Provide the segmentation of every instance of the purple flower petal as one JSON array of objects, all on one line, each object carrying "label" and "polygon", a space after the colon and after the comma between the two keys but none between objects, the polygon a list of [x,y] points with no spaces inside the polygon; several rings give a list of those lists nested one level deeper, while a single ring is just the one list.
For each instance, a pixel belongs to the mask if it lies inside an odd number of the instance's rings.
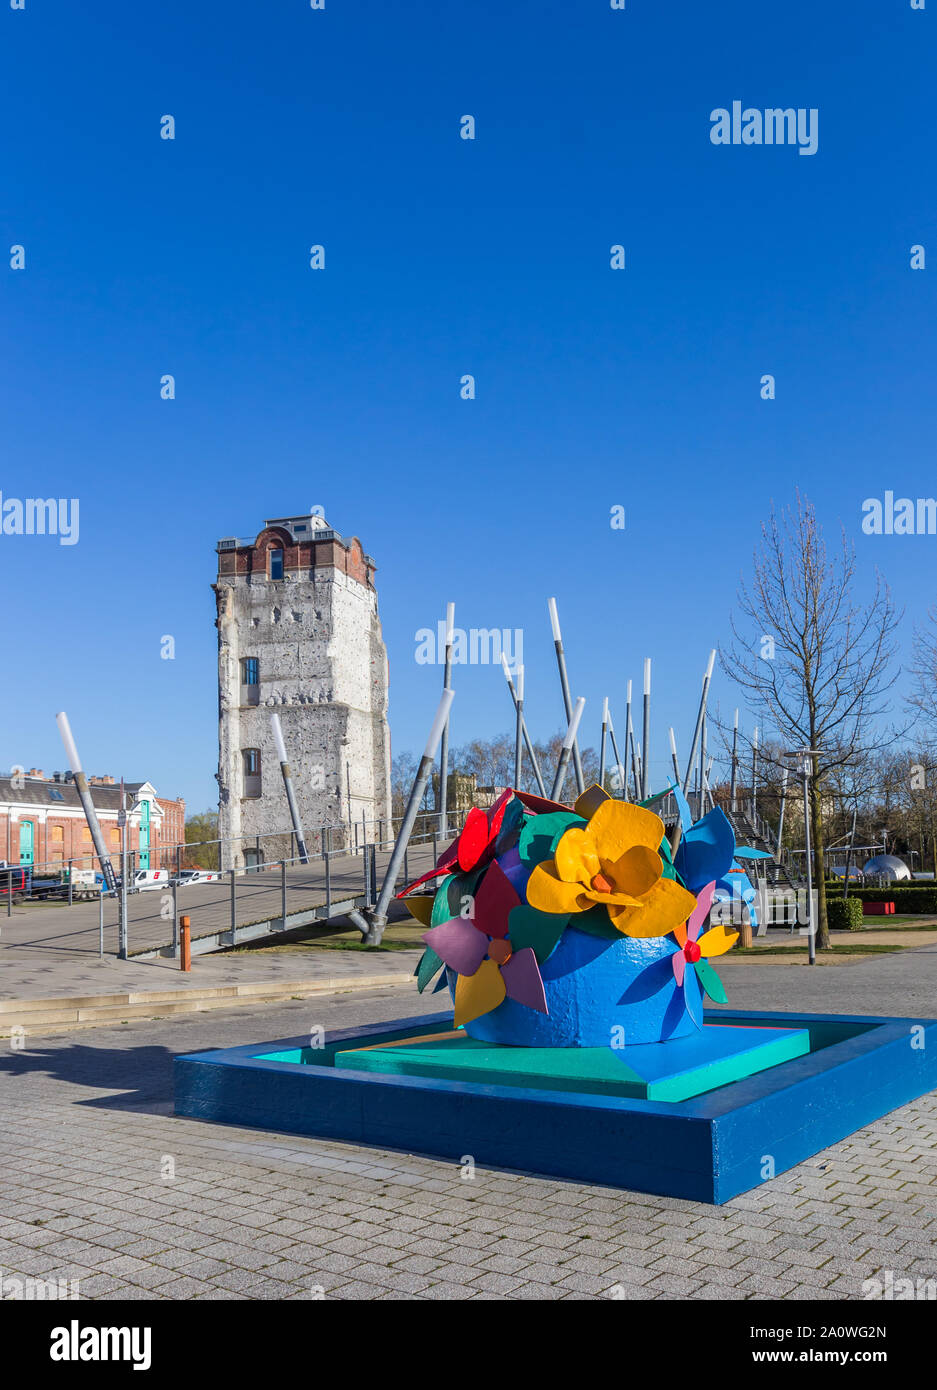
[{"label": "purple flower petal", "polygon": [[507,996],[519,1003],[545,1014],[549,1012],[546,1003],[542,979],[534,951],[529,947],[525,947],[514,954],[501,968]]},{"label": "purple flower petal", "polygon": [[456,918],[448,920],[424,933],[423,939],[449,967],[461,975],[473,976],[487,953],[489,939],[467,919]]}]

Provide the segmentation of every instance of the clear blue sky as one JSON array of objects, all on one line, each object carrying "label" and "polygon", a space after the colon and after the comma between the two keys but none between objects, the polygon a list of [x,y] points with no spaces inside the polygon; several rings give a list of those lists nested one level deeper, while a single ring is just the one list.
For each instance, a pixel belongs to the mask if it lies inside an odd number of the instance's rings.
[{"label": "clear blue sky", "polygon": [[[859,506],[870,495],[935,495],[935,15],[900,0],[731,0],[727,3],[574,0],[328,0],[322,13],[300,0],[26,1],[26,11],[0,10],[0,73],[4,121],[0,490],[8,497],[79,497],[80,543],[1,535],[0,765],[65,766],[53,713],[68,709],[88,769],[143,779],[201,809],[215,799],[216,701],[212,583],[218,537],[254,533],[264,518],[322,504],[331,523],[375,555],[390,670],[394,751],[421,748],[441,675],[414,662],[414,634],[455,600],[460,626],[524,628],[531,725],[545,735],[561,723],[545,600],[558,596],[575,692],[587,696],[586,736],[593,739],[604,693],[622,727],[625,680],[654,658],[654,768],[665,774],[669,722],[686,742],[708,648],[725,638],[736,586],[770,503],[805,487],[832,535],[841,520],[857,541],[862,576],[879,563],[907,611],[903,637],[935,597],[935,537],[862,537]],[[819,150],[712,145],[709,113],[738,99],[746,106],[819,108]],[[507,728],[511,716],[500,670],[460,669],[452,741]],[[11,244],[26,246],[26,270],[7,269]],[[908,268],[913,244],[927,246],[928,270]],[[326,246],[326,270],[308,269],[311,244]],[[759,399],[762,374],[776,376],[777,400]],[[612,244],[626,246],[627,269],[608,268]],[[477,399],[460,400],[462,374],[475,374]],[[458,137],[464,113],[478,122],[474,143]],[[177,399],[160,400],[162,374],[175,375]],[[176,660],[160,660],[161,635],[175,636]],[[158,138],[162,115],[175,116],[176,140]],[[721,676],[714,692],[725,708],[737,698]],[[609,527],[612,506],[626,507],[625,532]]]}]

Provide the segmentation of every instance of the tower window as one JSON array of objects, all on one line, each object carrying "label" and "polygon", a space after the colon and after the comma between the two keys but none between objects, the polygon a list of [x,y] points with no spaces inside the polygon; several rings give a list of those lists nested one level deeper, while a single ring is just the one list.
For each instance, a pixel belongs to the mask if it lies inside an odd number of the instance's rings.
[{"label": "tower window", "polygon": [[260,701],[259,670],[259,659],[255,657],[241,659],[241,705],[258,705]]},{"label": "tower window", "polygon": [[284,553],[282,548],[272,548],[268,551],[269,577],[272,580],[283,580],[283,567]]},{"label": "tower window", "polygon": [[242,749],[243,776],[244,786],[243,793],[244,797],[261,797],[261,757],[260,750],[255,748]]}]

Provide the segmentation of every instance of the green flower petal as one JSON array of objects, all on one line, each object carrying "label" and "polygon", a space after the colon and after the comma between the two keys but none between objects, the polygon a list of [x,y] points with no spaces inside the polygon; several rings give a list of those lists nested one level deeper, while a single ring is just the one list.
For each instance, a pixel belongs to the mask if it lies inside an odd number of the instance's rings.
[{"label": "green flower petal", "polygon": [[518,852],[523,863],[530,867],[553,858],[558,841],[571,826],[585,826],[585,819],[572,812],[550,812],[527,818],[521,830],[518,845]]},{"label": "green flower petal", "polygon": [[715,1003],[727,1003],[728,1001],[726,993],[720,978],[706,959],[700,958],[694,965],[700,983],[705,992]]},{"label": "green flower petal", "polygon": [[437,955],[433,949],[427,946],[419,962],[416,973],[418,990],[421,994],[444,965],[443,960]]},{"label": "green flower petal", "polygon": [[556,947],[569,920],[568,916],[542,913],[528,905],[522,905],[510,911],[508,933],[512,951],[517,951],[526,947],[533,948],[538,964],[544,963]]},{"label": "green flower petal", "polygon": [[623,934],[612,924],[605,906],[601,903],[584,913],[575,915],[570,925],[576,929],[607,940],[623,939]]}]

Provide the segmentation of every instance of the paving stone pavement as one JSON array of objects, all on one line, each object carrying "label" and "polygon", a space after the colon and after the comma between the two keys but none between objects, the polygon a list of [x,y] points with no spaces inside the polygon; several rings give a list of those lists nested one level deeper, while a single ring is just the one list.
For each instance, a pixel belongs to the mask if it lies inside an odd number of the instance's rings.
[{"label": "paving stone pavement", "polygon": [[[205,1124],[171,1115],[172,1053],[299,1036],[319,1022],[328,1028],[424,1013],[425,1002],[401,989],[190,1016],[28,1042],[24,1051],[0,1054],[0,1268],[3,1278],[77,1279],[81,1299],[591,1300],[598,1299],[860,1300],[863,1280],[889,1268],[898,1277],[937,1277],[937,1096],[904,1107],[795,1169],[720,1207],[481,1168],[464,1178],[457,1162],[258,1131]],[[749,1007],[739,970],[734,1002]],[[856,1009],[846,996],[837,1011]]]}]

